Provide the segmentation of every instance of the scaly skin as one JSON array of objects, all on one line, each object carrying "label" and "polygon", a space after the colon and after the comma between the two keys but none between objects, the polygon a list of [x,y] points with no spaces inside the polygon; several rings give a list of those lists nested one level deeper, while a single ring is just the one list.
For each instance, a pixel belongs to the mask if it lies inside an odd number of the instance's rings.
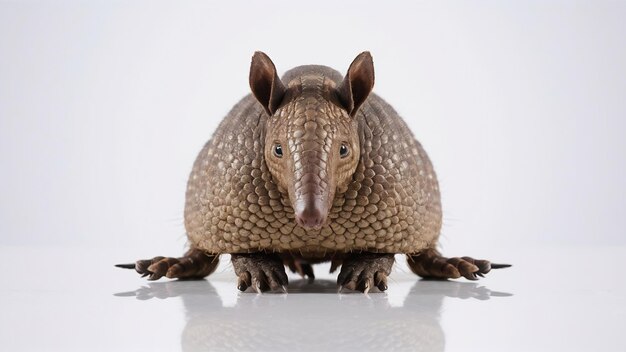
[{"label": "scaly skin", "polygon": [[[186,195],[185,226],[192,246],[213,254],[267,251],[301,251],[315,256],[331,252],[364,251],[386,253],[416,253],[435,244],[439,235],[442,219],[439,190],[435,173],[427,155],[395,110],[375,94],[371,94],[356,117],[361,155],[354,173],[346,186],[337,189],[328,217],[329,221],[320,229],[305,229],[294,222],[294,212],[287,191],[279,188],[265,161],[264,150],[265,128],[270,118],[252,96],[245,97],[238,103],[219,126],[213,137],[204,147],[197,158],[190,176]],[[313,67],[314,72],[304,84],[331,79],[339,73],[328,68]],[[338,106],[328,103],[322,107],[328,120],[334,119],[339,123],[349,123],[349,117],[341,117]],[[306,110],[307,102],[319,100],[314,96],[304,95],[296,98],[294,110]],[[287,117],[290,111],[286,111],[277,118]],[[299,77],[294,79],[289,85],[298,84]]]},{"label": "scaly skin", "polygon": [[198,155],[189,178],[186,194],[185,223],[191,249],[183,258],[157,258],[136,262],[135,270],[154,279],[165,275],[171,278],[191,278],[208,275],[214,269],[220,254],[231,254],[240,289],[283,290],[288,284],[283,265],[312,279],[314,275],[311,264],[332,260],[331,272],[341,265],[338,286],[367,292],[374,287],[385,291],[394,260],[393,254],[407,254],[411,270],[423,277],[443,279],[463,277],[475,279],[493,268],[504,267],[468,257],[446,259],[435,249],[443,220],[437,179],[430,160],[405,123],[392,107],[371,91],[374,83],[373,62],[368,52],[362,53],[352,63],[345,78],[333,69],[323,66],[301,66],[289,71],[279,80],[272,62],[265,54],[258,52],[253,57],[250,76],[252,94],[245,97],[230,111]]}]

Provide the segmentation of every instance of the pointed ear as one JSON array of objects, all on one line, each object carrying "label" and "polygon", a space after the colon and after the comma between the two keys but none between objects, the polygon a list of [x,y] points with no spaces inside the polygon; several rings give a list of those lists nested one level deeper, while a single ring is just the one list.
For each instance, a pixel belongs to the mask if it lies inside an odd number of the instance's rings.
[{"label": "pointed ear", "polygon": [[282,82],[278,77],[275,66],[269,57],[264,52],[256,51],[252,58],[249,80],[252,92],[258,101],[262,104],[266,111],[271,116],[275,112],[281,102],[286,90]]},{"label": "pointed ear", "polygon": [[354,117],[360,107],[364,102],[372,90],[374,85],[374,70],[372,56],[367,50],[358,55],[351,64],[343,81],[337,89],[339,97],[350,116]]}]

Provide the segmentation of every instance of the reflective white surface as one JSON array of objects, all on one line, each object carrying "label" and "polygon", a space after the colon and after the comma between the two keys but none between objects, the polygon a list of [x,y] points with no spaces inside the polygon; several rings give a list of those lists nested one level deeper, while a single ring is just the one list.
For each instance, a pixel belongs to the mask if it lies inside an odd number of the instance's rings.
[{"label": "reflective white surface", "polygon": [[626,248],[590,248],[493,249],[485,252],[495,259],[504,259],[516,265],[511,269],[494,271],[477,283],[463,280],[443,282],[419,280],[407,271],[400,257],[386,293],[337,293],[333,275],[327,274],[328,265],[315,266],[318,279],[312,284],[290,275],[289,294],[270,294],[238,293],[232,270],[226,259],[210,280],[148,282],[132,272],[114,268],[112,264],[125,260],[132,250],[94,250],[58,248],[0,247],[4,268],[0,301],[0,349],[7,351],[105,350],[126,351],[187,351],[222,350],[257,351],[328,350],[451,351],[622,350],[626,349],[621,333],[626,323],[626,286],[620,278],[622,263]]}]

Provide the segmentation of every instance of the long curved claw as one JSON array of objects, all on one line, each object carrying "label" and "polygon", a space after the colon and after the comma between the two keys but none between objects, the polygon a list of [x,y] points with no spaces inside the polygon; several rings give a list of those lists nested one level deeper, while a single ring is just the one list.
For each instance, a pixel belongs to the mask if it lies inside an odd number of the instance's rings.
[{"label": "long curved claw", "polygon": [[394,262],[394,258],[393,254],[358,253],[347,257],[344,261],[337,279],[337,283],[339,287],[339,291],[348,290],[356,290],[367,294],[371,289],[375,287],[382,291],[387,290],[387,277],[390,273]]},{"label": "long curved claw", "polygon": [[428,249],[415,255],[408,255],[408,263],[411,270],[418,275],[425,278],[446,279],[464,277],[469,280],[474,281],[488,273],[493,269],[498,269],[512,266],[508,264],[493,264],[486,260],[475,259],[471,257],[461,257],[447,258],[442,256],[434,249]]},{"label": "long curved claw", "polygon": [[245,291],[248,287],[252,287],[257,293],[261,293],[269,291],[278,292],[287,292],[288,278],[282,260],[277,255],[262,253],[253,253],[249,254],[231,254],[231,260],[238,278],[237,288],[241,291]]},{"label": "long curved claw", "polygon": [[219,262],[219,255],[211,255],[196,249],[190,249],[184,256],[178,258],[158,256],[151,259],[139,260],[132,264],[117,264],[114,266],[125,269],[134,269],[143,277],[148,276],[148,280],[157,280],[163,277],[182,279],[200,279],[209,275],[216,269]]}]

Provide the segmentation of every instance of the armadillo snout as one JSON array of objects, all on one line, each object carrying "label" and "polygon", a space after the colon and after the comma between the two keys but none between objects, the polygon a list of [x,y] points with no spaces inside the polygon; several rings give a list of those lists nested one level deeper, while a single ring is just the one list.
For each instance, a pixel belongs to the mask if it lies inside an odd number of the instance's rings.
[{"label": "armadillo snout", "polygon": [[314,228],[318,228],[322,226],[326,220],[327,212],[322,205],[321,202],[318,201],[307,204],[304,202],[297,202],[295,209],[295,218],[298,225],[304,228],[309,229]]}]

